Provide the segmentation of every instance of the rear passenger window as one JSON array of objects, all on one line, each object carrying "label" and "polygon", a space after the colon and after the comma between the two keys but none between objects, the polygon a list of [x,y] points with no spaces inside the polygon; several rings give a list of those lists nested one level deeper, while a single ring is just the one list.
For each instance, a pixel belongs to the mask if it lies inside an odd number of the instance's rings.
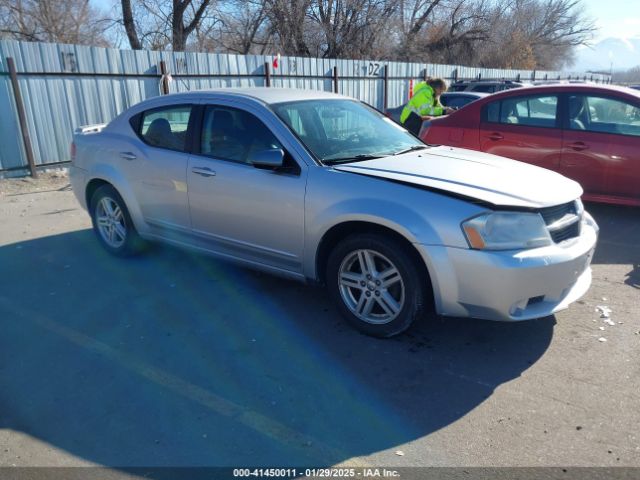
[{"label": "rear passenger window", "polygon": [[155,147],[178,151],[186,151],[186,137],[192,106],[170,106],[147,111],[143,112],[140,127],[139,135],[145,143]]},{"label": "rear passenger window", "polygon": [[526,97],[517,97],[507,98],[501,101],[489,104],[486,108],[486,121],[495,123],[552,128],[556,126],[558,100],[558,96],[530,96]]}]

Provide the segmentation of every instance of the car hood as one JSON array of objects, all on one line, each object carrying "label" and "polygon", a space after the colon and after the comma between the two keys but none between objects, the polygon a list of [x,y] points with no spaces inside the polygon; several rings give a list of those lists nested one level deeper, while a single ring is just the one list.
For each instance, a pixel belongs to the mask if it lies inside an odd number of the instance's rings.
[{"label": "car hood", "polygon": [[334,166],[336,170],[370,176],[410,184],[482,201],[497,206],[539,208],[557,205],[571,201],[581,196],[583,190],[578,183],[550,170],[489,154],[464,149],[441,146],[434,146],[427,149],[395,156]]}]

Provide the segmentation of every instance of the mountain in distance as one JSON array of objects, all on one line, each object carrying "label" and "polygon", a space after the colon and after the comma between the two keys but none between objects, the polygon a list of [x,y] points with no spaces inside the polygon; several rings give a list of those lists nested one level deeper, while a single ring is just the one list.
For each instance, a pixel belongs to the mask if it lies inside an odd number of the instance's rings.
[{"label": "mountain in distance", "polygon": [[608,72],[612,67],[614,71],[627,70],[633,67],[640,66],[640,35],[632,38],[622,38],[608,37],[588,47],[584,46],[578,47],[575,54],[575,61],[571,69],[577,71],[597,71]]}]

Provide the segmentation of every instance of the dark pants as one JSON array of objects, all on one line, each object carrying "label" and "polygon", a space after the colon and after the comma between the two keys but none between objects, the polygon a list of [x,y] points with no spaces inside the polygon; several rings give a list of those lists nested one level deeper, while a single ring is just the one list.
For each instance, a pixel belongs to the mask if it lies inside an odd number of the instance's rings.
[{"label": "dark pants", "polygon": [[423,122],[422,117],[414,112],[411,112],[410,114],[403,124],[403,127],[417,137],[419,135],[421,127]]}]

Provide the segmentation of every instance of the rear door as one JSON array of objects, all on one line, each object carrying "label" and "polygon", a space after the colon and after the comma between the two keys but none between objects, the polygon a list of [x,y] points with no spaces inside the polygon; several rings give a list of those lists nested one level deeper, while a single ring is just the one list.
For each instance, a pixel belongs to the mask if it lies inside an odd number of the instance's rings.
[{"label": "rear door", "polygon": [[558,111],[559,98],[557,94],[545,93],[540,94],[521,96],[509,96],[486,104],[482,110],[479,134],[480,147],[481,151],[510,158],[554,170],[558,170],[562,148],[562,131],[559,124]]},{"label": "rear door", "polygon": [[625,99],[613,96],[574,93],[568,94],[565,108],[566,116],[561,167],[561,173],[579,182],[587,194],[596,197],[616,197],[640,200],[640,108],[635,103]]},{"label": "rear door", "polygon": [[171,230],[187,233],[191,230],[187,193],[186,173],[188,160],[188,128],[193,107],[189,104],[177,104],[151,109],[138,114],[131,119],[131,124],[137,136],[129,140],[127,145],[123,145],[118,153],[121,167],[133,190],[145,221],[161,236],[167,236]]}]

